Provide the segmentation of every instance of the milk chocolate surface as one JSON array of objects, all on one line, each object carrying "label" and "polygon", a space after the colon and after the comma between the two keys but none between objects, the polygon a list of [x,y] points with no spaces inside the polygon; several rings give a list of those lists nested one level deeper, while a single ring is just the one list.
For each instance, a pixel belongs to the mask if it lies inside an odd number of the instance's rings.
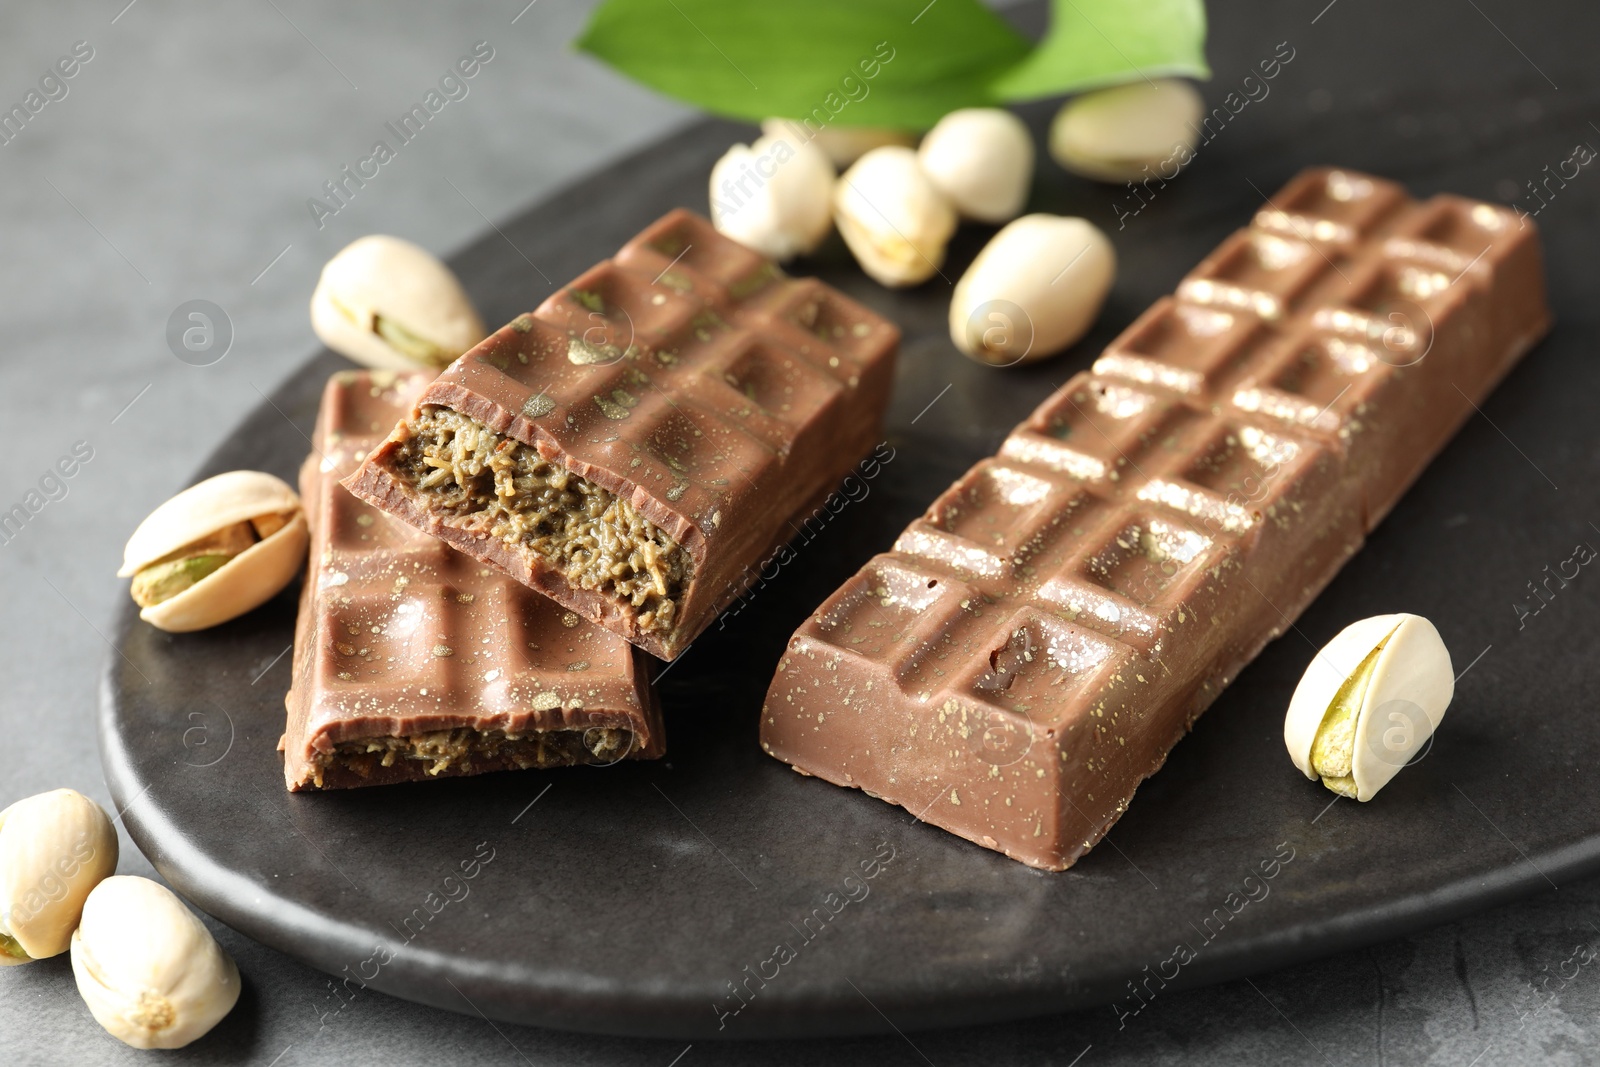
[{"label": "milk chocolate surface", "polygon": [[1092,368],[1068,381],[900,536],[821,606],[793,637],[763,704],[762,747],[802,772],[867,791],[963,837],[1037,867],[1063,870],[1099,841],[1175,743],[1247,663],[1303,611],[1501,377],[1549,327],[1538,242],[1533,225],[1500,207],[1444,195],[1416,203],[1395,184],[1345,170],[1303,172],[1104,351]]},{"label": "milk chocolate surface", "polygon": [[299,485],[311,526],[311,560],[297,621],[284,753],[288,789],[332,789],[489,772],[660,757],[665,741],[646,657],[623,640],[509,578],[352,497],[340,484],[414,402],[432,376],[363,371],[339,373],[329,380]]},{"label": "milk chocolate surface", "polygon": [[346,483],[357,496],[517,579],[661,658],[674,658],[752,581],[756,564],[792,533],[788,519],[820,501],[880,438],[899,334],[892,324],[815,280],[788,279],[770,260],[720,235],[702,218],[680,209],[657,221],[625,247],[465,354],[429,386],[391,435]]}]

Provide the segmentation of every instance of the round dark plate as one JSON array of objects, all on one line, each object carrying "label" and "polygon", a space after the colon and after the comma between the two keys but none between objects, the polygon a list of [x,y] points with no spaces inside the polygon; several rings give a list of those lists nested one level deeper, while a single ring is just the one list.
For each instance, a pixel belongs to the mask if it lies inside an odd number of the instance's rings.
[{"label": "round dark plate", "polygon": [[[1394,131],[1382,97],[1323,119],[1294,97],[1259,107],[1119,230],[1116,207],[1127,194],[1040,167],[1033,208],[1090,217],[1114,238],[1120,280],[1093,336],[1059,360],[1002,373],[964,361],[946,339],[947,281],[896,294],[866,281],[836,242],[801,266],[897,320],[906,332],[889,424],[897,458],[724,629],[712,628],[661,679],[671,755],[661,763],[509,774],[322,795],[286,794],[277,751],[294,618],[292,590],[248,617],[206,633],[169,637],[123,613],[105,682],[101,732],[107,778],[133,838],[175,888],[227,924],[336,976],[431,1005],[517,1022],[608,1033],[706,1038],[842,1034],[963,1024],[1100,1004],[1131,1013],[1169,986],[1210,982],[1397,935],[1595,869],[1600,848],[1600,726],[1588,704],[1600,616],[1589,573],[1543,584],[1581,542],[1600,544],[1594,470],[1600,367],[1580,285],[1594,244],[1595,198],[1578,187],[1544,221],[1558,327],[1472,420],[1328,590],[1216,703],[1100,846],[1067,873],[1043,874],[916,821],[906,811],[795,773],[758,750],[756,711],[786,639],[808,612],[1046,395],[1159,296],[1301,166],[1330,160],[1406,180],[1419,195],[1447,189],[1490,198],[1504,175],[1533,175],[1581,123],[1576,110],[1530,123],[1501,85],[1410,96],[1417,122],[1470,109],[1482,121],[1445,142]],[[1313,649],[1357,617],[1403,609],[1435,619],[1464,675],[1437,743],[1370,805],[1338,800],[1294,771],[1281,746],[1281,713]],[[533,308],[553,280],[575,276],[673,205],[703,206],[710,163],[747,129],[708,121],[620,163],[483,237],[454,262],[490,322]],[[304,455],[322,383],[343,361],[323,352],[255,412],[196,474],[255,467],[291,478]],[[954,279],[989,233],[972,227],[959,236],[943,274]]]}]

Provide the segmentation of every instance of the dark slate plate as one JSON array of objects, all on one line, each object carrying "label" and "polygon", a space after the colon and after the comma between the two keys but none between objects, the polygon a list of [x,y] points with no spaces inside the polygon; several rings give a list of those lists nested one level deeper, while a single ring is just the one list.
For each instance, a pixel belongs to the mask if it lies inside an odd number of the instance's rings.
[{"label": "dark slate plate", "polygon": [[[692,1038],[818,1035],[955,1025],[1114,1002],[1125,1013],[1171,985],[1210,982],[1397,935],[1597,869],[1600,849],[1600,729],[1588,705],[1600,610],[1583,572],[1520,628],[1514,607],[1582,542],[1598,543],[1595,322],[1584,299],[1600,178],[1577,179],[1544,221],[1558,327],[1467,426],[1327,592],[1214,705],[1103,843],[1068,873],[1043,874],[971,845],[861,794],[798,776],[757,749],[756,709],[787,636],[811,609],[1037,402],[1174,282],[1302,165],[1329,160],[1398,177],[1422,194],[1448,189],[1485,197],[1567,155],[1585,127],[1579,95],[1541,117],[1520,101],[1546,89],[1532,72],[1469,85],[1414,67],[1403,112],[1382,92],[1355,97],[1332,114],[1307,106],[1314,61],[1301,60],[1299,85],[1237,120],[1193,169],[1118,230],[1119,195],[1041,166],[1033,206],[1093,218],[1112,234],[1122,263],[1117,287],[1093,336],[1061,359],[1004,374],[965,362],[945,339],[946,283],[890,294],[860,277],[836,242],[806,266],[902,323],[907,333],[890,421],[896,454],[863,500],[844,509],[725,630],[711,629],[661,680],[672,758],[660,764],[495,776],[329,795],[286,795],[276,752],[293,621],[292,594],[211,633],[168,637],[123,614],[105,683],[101,731],[106,774],[133,838],[177,889],[229,925],[346,980],[452,1010],[565,1029]],[[1313,649],[1354,618],[1402,609],[1435,618],[1464,676],[1438,743],[1369,806],[1340,801],[1295,773],[1281,746],[1281,712]],[[709,164],[743,129],[707,122],[616,165],[482,238],[454,261],[490,321],[506,321],[549,291],[529,261],[551,278],[572,277],[670,206],[702,206]],[[323,381],[342,361],[323,352],[239,428],[199,473],[249,466],[294,475]],[[1279,34],[1217,34],[1217,70],[1240,72],[1272,53]],[[988,234],[971,229],[960,236],[944,274],[954,279]],[[866,871],[868,895],[843,904],[846,876]]]}]

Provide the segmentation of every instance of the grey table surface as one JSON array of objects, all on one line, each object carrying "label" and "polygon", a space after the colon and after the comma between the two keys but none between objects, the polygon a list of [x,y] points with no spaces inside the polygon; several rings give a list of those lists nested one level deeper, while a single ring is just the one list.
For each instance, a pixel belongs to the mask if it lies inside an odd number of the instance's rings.
[{"label": "grey table surface", "polygon": [[[0,101],[17,101],[74,42],[87,41],[93,57],[0,153],[0,428],[13,451],[0,480],[0,511],[21,500],[63,453],[86,441],[94,457],[16,536],[0,539],[0,736],[7,738],[0,802],[67,785],[108,804],[92,724],[106,628],[123,586],[112,579],[125,535],[314,347],[305,305],[323,261],[364,232],[397,232],[445,255],[497,220],[695,118],[568,50],[591,0],[316,5],[305,0],[233,0],[201,6],[149,0],[0,7]],[[1600,979],[1563,961],[1600,934],[1600,881],[1589,880],[1384,945],[1217,987],[1165,995],[1120,1030],[1110,1009],[975,1029],[847,1041],[700,1045],[603,1038],[498,1025],[365,992],[330,1017],[328,977],[213,923],[246,979],[240,1006],[215,1032],[170,1059],[199,1063],[411,1063],[695,1065],[719,1063],[1048,1064],[1176,1063],[1576,1063],[1600,1060]],[[1464,0],[1447,33],[1467,77],[1502,77],[1534,117],[1564,81],[1582,81],[1592,41],[1541,7]],[[1341,76],[1340,51],[1404,49],[1376,37],[1379,0],[1296,1],[1251,30],[1263,40],[1294,39],[1312,56],[1279,84],[1280,105],[1318,114],[1379,92],[1403,101],[1408,70],[1397,61],[1381,83]],[[17,1064],[136,1063],[146,1056],[113,1042],[87,1014],[64,957],[0,972],[0,1055]],[[376,134],[481,39],[495,55],[457,99],[320,230],[305,205],[341,167],[367,154]],[[165,342],[169,315],[193,298],[222,306],[234,332],[227,356],[205,367],[179,361]],[[154,874],[125,835],[121,873]],[[1504,175],[1500,198],[1515,197],[1525,175]],[[1417,124],[1398,101],[1389,121]]]}]

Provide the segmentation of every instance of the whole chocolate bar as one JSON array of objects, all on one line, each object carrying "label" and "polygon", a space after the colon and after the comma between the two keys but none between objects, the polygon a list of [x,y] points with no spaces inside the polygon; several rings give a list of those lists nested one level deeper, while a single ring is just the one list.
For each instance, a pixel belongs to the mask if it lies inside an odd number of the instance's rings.
[{"label": "whole chocolate bar", "polygon": [[880,438],[899,335],[895,326],[817,281],[787,279],[770,261],[717,233],[706,220],[680,209],[656,222],[618,252],[460,358],[425,391],[414,409],[346,484],[356,495],[474,556],[664,659],[674,658],[750,583],[759,560],[790,536],[790,518],[820,502]]},{"label": "whole chocolate bar", "polygon": [[1100,839],[1198,716],[1267,642],[1283,632],[1336,573],[1465,418],[1548,326],[1537,234],[1508,210],[1443,195],[1418,204],[1393,183],[1341,170],[1305,171],[1105,351],[1090,370],[1069,380],[1006,439],[997,456],[978,463],[810,618],[793,637],[763,705],[762,747],[802,772],[868,791],[970,840],[1037,867],[1063,870]]},{"label": "whole chocolate bar", "polygon": [[360,502],[338,484],[384,436],[432,377],[365,371],[337,373],[327,384],[314,436],[314,450],[301,471],[301,492],[311,525],[311,562],[298,614],[284,751],[289,790],[342,788],[512,769],[612,763],[623,758],[659,758],[665,740],[646,657],[629,644],[482,564]]}]

